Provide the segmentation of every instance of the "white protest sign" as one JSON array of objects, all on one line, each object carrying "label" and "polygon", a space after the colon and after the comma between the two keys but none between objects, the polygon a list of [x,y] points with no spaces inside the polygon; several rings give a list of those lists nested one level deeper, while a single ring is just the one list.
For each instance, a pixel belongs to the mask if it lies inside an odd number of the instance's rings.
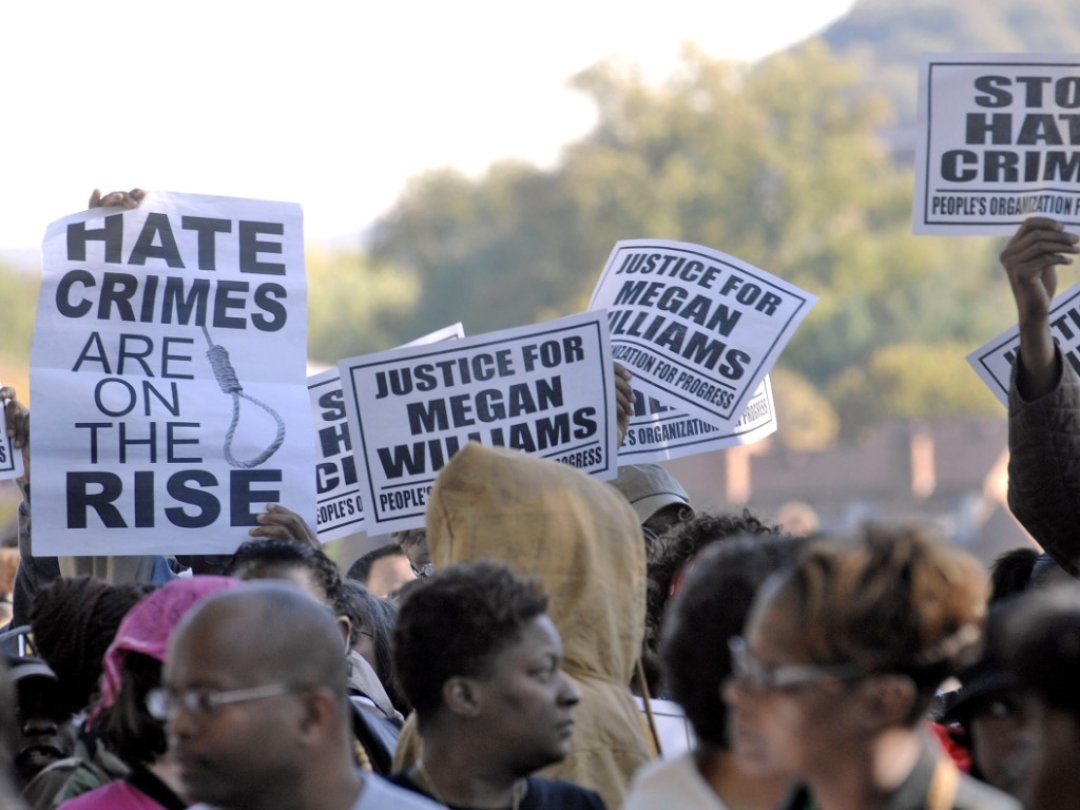
[{"label": "white protest sign", "polygon": [[0,480],[19,478],[23,475],[23,464],[22,451],[14,447],[12,440],[8,435],[8,427],[6,419],[6,400],[0,400]]},{"label": "white protest sign", "polygon": [[607,309],[614,358],[632,371],[634,389],[729,433],[748,407],[750,399],[817,298],[788,283],[735,258],[709,248],[682,242],[640,239],[617,242],[602,273],[590,304],[590,310]]},{"label": "white protest sign", "polygon": [[313,449],[310,406],[306,388],[306,295],[301,208],[293,204],[153,192],[135,210],[93,209],[50,224],[43,245],[43,276],[32,351],[32,425],[35,550],[43,554],[113,555],[222,553],[234,550],[267,502],[279,502],[302,514],[314,514]]},{"label": "white protest sign", "polygon": [[[1019,328],[1015,325],[1003,333],[968,355],[966,359],[983,381],[1003,404],[1007,406],[1012,365],[1019,352]],[[1052,335],[1064,358],[1080,373],[1080,284],[1076,284],[1051,301],[1049,318]]]},{"label": "white protest sign", "polygon": [[368,534],[424,526],[427,498],[439,470],[467,441],[509,447],[571,465],[602,478],[614,478],[617,472],[613,366],[603,313],[586,313],[535,325],[485,334],[433,346],[406,348],[339,361],[339,366],[359,476],[368,482],[363,492]]},{"label": "white protest sign", "polygon": [[915,234],[1011,235],[1029,216],[1047,216],[1068,224],[1080,224],[1080,83],[1080,57],[1014,54],[935,54],[922,57],[918,111],[921,136],[917,148],[913,227]]},{"label": "white protest sign", "polygon": [[631,418],[624,443],[619,448],[619,464],[639,464],[664,461],[756,442],[775,432],[778,427],[773,399],[770,379],[767,375],[751,398],[744,413],[731,429],[721,429],[696,417],[683,413],[635,390],[634,413]]},{"label": "white protest sign", "polygon": [[[359,477],[348,426],[339,370],[333,369],[308,377],[308,384],[316,437],[316,491],[317,497],[316,534],[323,543],[358,532],[365,528],[361,493],[365,483]],[[464,337],[464,329],[460,322],[410,342],[407,346],[425,345]]]}]

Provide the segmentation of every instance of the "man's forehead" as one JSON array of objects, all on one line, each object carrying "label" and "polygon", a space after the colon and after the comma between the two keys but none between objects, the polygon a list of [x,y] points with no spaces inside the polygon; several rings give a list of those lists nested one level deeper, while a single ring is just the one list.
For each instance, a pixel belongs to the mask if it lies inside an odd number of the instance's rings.
[{"label": "man's forehead", "polygon": [[168,681],[178,677],[206,679],[221,674],[227,681],[245,669],[245,661],[251,658],[253,653],[250,642],[254,628],[242,611],[228,610],[215,610],[215,605],[208,605],[206,609],[193,616],[179,627],[171,640],[165,666],[165,676]]}]

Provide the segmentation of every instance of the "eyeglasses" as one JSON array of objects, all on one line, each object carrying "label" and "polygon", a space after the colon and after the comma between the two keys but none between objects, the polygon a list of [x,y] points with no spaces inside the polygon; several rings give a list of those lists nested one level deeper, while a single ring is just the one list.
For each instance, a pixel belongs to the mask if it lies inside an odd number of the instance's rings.
[{"label": "eyeglasses", "polygon": [[752,656],[743,638],[739,636],[734,636],[729,639],[728,644],[732,660],[732,680],[740,681],[746,686],[756,691],[765,691],[791,689],[828,680],[853,680],[865,677],[869,674],[860,667],[854,664],[766,666]]},{"label": "eyeglasses", "polygon": [[237,703],[259,700],[299,691],[305,688],[283,682],[259,686],[225,691],[219,691],[204,689],[193,689],[178,691],[165,688],[155,688],[147,694],[145,705],[151,717],[163,722],[175,716],[180,708],[191,714],[205,716],[213,715],[222,707]]}]

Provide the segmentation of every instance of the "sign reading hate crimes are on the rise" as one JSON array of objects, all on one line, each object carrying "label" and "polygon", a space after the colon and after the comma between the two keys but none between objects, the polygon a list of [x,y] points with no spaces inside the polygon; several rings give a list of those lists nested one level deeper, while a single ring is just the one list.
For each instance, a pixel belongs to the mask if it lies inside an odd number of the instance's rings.
[{"label": "sign reading hate crimes are on the rise", "polygon": [[[336,368],[309,377],[308,382],[316,439],[316,492],[317,496],[316,533],[320,541],[324,543],[364,530],[364,515],[362,493],[366,483],[360,478],[354,454],[348,425],[340,373]],[[464,337],[463,326],[460,322],[410,342],[407,346],[426,345]]]},{"label": "sign reading hate crimes are on the rise", "polygon": [[438,471],[469,441],[517,449],[575,467],[603,478],[617,475],[613,366],[603,313],[586,313],[535,325],[496,332],[430,346],[404,348],[338,361],[359,477],[367,483],[363,492],[366,527],[369,534],[424,526],[427,500]]},{"label": "sign reading hate crimes are on the rise", "polygon": [[662,240],[637,239],[617,242],[601,275],[590,304],[592,310],[607,309],[614,358],[633,372],[635,390],[728,432],[735,428],[756,390],[801,322],[817,300],[813,295],[736,258],[700,245]]},{"label": "sign reading hate crimes are on the rise", "polygon": [[[968,362],[1003,405],[1008,406],[1008,395],[1012,368],[1019,353],[1019,327],[1015,325],[967,356]],[[1049,319],[1051,333],[1065,360],[1080,374],[1080,283],[1055,297],[1051,304]]]},{"label": "sign reading hate crimes are on the rise", "polygon": [[1047,216],[1068,224],[1080,224],[1080,57],[1013,54],[925,55],[921,64],[919,102],[920,137],[917,147],[913,227],[916,234],[1011,235],[1028,216]]},{"label": "sign reading hate crimes are on the rise", "polygon": [[300,207],[291,204],[153,192],[135,210],[93,209],[50,224],[43,245],[43,277],[31,358],[35,549],[38,553],[72,555],[229,552],[237,546],[267,502],[282,502],[301,514],[314,513],[311,413],[306,388],[306,295]]}]

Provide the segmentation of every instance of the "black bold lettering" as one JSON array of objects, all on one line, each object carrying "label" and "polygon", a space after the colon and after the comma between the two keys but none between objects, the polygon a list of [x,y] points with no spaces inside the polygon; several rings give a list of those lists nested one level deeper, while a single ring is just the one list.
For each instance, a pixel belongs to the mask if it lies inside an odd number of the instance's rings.
[{"label": "black bold lettering", "polygon": [[252,490],[251,485],[256,482],[281,482],[283,472],[279,469],[253,469],[249,470],[232,470],[230,477],[230,526],[257,526],[257,516],[261,510],[252,511],[252,504],[264,504],[270,502],[279,502],[281,498],[279,489],[271,490]]},{"label": "black bold lettering", "polygon": [[[163,259],[170,268],[184,268],[170,222],[165,214],[157,213],[149,213],[127,263],[138,266],[145,265],[147,258]],[[155,245],[155,239],[160,239],[160,245]]]},{"label": "black bold lettering", "polygon": [[195,231],[197,235],[197,261],[199,270],[212,271],[216,270],[216,248],[215,233],[230,233],[232,229],[232,224],[229,220],[214,218],[191,216],[183,216],[181,220],[182,229]]},{"label": "black bold lettering", "polygon": [[259,236],[264,234],[281,235],[285,232],[283,223],[277,223],[250,221],[239,221],[239,232],[240,271],[246,273],[256,273],[278,275],[284,275],[286,271],[285,264],[262,262],[258,260],[258,253],[265,253],[282,255],[284,246],[279,242],[260,241]]},{"label": "black bold lettering", "polygon": [[[113,503],[122,494],[123,486],[121,478],[116,474],[105,472],[68,472],[66,476],[67,512],[67,529],[85,529],[88,525],[87,513],[89,509],[94,510],[106,528],[128,528],[119,510]],[[96,492],[89,492],[91,487],[99,488]]]},{"label": "black bold lettering", "polygon": [[123,214],[115,214],[104,217],[103,225],[100,229],[86,230],[86,223],[73,223],[68,225],[67,232],[67,257],[69,261],[86,261],[86,241],[103,241],[105,246],[104,262],[117,264],[122,263],[123,220]]},{"label": "black bold lettering", "polygon": [[218,328],[244,329],[247,323],[245,318],[229,315],[229,310],[244,308],[246,303],[244,297],[238,297],[231,295],[236,292],[240,296],[248,290],[249,286],[247,282],[226,280],[222,280],[217,282],[214,298],[213,325]]},{"label": "black bold lettering", "polygon": [[183,504],[196,507],[198,511],[190,515],[184,507],[170,507],[165,509],[165,515],[171,524],[180,528],[204,528],[213,524],[220,515],[221,507],[218,499],[213,493],[207,492],[206,488],[217,486],[218,482],[213,474],[204,470],[187,470],[177,472],[170,476],[167,483],[167,493],[175,500]]},{"label": "black bold lettering", "polygon": [[81,284],[87,287],[96,287],[96,281],[93,275],[88,271],[79,269],[66,272],[58,284],[56,294],[56,305],[59,312],[66,317],[73,318],[78,318],[87,314],[93,306],[91,300],[83,299],[77,304],[73,304],[70,299],[71,287],[76,284]]},{"label": "black bold lettering", "polygon": [[252,302],[267,315],[258,312],[253,314],[251,320],[256,329],[267,332],[277,331],[286,325],[287,311],[285,306],[282,302],[287,296],[285,288],[281,285],[274,283],[260,284],[255,290]]}]

